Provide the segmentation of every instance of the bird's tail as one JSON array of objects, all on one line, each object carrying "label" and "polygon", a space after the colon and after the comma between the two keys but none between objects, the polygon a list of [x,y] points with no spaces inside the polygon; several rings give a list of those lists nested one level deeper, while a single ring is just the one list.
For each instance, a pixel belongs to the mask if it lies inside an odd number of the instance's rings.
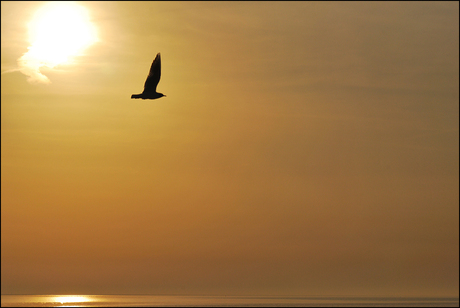
[{"label": "bird's tail", "polygon": [[142,98],[142,94],[132,94],[131,99],[136,98],[134,99],[141,98]]}]

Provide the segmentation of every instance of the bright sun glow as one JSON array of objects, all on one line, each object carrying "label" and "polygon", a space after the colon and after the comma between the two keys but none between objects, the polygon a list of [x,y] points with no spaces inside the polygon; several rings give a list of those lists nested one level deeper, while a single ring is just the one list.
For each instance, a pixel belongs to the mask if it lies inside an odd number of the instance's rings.
[{"label": "bright sun glow", "polygon": [[60,64],[71,62],[71,57],[79,55],[86,48],[97,41],[95,28],[90,21],[89,16],[85,8],[73,2],[52,2],[47,4],[37,11],[32,21],[29,23],[30,45],[28,52],[23,55],[18,61],[19,65],[24,73],[30,77],[28,81],[39,81],[48,83],[49,79],[40,72],[39,68],[43,66],[53,68]]},{"label": "bright sun glow", "polygon": [[69,303],[75,303],[86,302],[90,301],[87,297],[81,296],[59,296],[54,298],[54,301],[62,304]]}]

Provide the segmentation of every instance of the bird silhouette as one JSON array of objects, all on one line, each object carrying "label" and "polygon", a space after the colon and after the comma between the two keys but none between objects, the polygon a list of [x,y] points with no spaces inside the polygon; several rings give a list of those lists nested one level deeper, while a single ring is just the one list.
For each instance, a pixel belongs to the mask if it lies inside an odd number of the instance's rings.
[{"label": "bird silhouette", "polygon": [[166,95],[156,92],[156,89],[161,77],[161,62],[160,53],[158,53],[153,61],[148,75],[144,85],[144,91],[140,94],[132,94],[131,98],[138,99],[138,98],[147,99],[157,99]]}]

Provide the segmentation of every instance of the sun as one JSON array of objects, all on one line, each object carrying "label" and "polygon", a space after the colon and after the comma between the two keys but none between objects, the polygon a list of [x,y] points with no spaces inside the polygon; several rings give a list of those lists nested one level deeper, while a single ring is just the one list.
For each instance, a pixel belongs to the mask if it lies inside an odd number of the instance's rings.
[{"label": "sun", "polygon": [[53,68],[58,65],[71,62],[73,57],[81,54],[83,50],[98,41],[96,30],[89,17],[87,10],[82,6],[74,2],[61,1],[48,3],[38,10],[29,24],[29,35],[30,45],[27,52],[18,60],[19,64],[31,78],[46,82],[47,78],[39,72],[39,68],[43,66]]},{"label": "sun", "polygon": [[69,61],[69,57],[77,55],[85,48],[97,41],[95,30],[91,23],[87,12],[85,8],[73,2],[51,2],[39,10],[29,25],[31,45],[29,51],[40,60],[52,66],[55,66]]}]

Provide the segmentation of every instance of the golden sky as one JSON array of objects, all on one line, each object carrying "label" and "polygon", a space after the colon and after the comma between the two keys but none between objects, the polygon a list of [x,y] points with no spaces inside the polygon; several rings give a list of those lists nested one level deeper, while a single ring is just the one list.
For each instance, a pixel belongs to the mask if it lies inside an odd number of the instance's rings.
[{"label": "golden sky", "polygon": [[[177,294],[200,295],[299,295],[458,296],[459,282],[459,2],[82,2],[98,38],[75,56],[54,67],[39,67],[38,82],[19,67],[19,59],[32,49],[27,26],[45,2],[1,2],[1,294]],[[157,100],[130,100],[131,94],[141,93],[152,59],[160,51],[163,74],[157,90],[167,96]]]}]

